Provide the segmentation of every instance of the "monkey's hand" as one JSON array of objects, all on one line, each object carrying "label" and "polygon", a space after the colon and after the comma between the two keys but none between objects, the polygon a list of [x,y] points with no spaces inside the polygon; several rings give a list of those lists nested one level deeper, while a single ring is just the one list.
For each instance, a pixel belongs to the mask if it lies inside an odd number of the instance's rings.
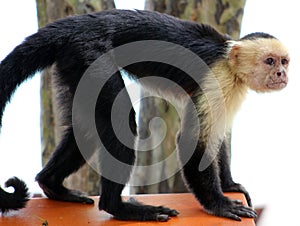
[{"label": "monkey's hand", "polygon": [[223,192],[240,192],[244,194],[248,204],[248,206],[252,207],[252,202],[249,194],[245,188],[240,184],[236,183],[233,182],[231,185],[224,187],[222,187]]},{"label": "monkey's hand", "polygon": [[216,204],[213,208],[212,210],[208,210],[208,212],[218,216],[225,217],[239,221],[241,221],[241,217],[254,218],[258,217],[256,213],[251,207],[247,207],[243,205],[240,201],[235,200],[231,200],[226,197],[222,197],[224,198],[218,200]]}]

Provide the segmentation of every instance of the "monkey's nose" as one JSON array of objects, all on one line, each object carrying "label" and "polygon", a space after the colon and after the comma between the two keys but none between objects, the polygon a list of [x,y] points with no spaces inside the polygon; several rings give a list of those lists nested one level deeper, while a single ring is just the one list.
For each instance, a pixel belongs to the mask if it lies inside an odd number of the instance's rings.
[{"label": "monkey's nose", "polygon": [[277,77],[281,77],[281,76],[285,77],[285,71],[279,71],[276,73]]}]

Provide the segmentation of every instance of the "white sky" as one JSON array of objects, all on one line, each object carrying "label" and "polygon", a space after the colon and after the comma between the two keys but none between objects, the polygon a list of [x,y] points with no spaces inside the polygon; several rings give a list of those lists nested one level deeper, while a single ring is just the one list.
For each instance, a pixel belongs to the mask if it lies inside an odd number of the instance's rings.
[{"label": "white sky", "polygon": [[[39,76],[37,76],[25,85],[21,86],[16,93],[11,104],[7,106],[3,119],[3,128],[1,129],[0,144],[1,156],[0,160],[1,170],[1,179],[0,183],[3,185],[4,181],[12,176],[17,176],[26,181],[31,191],[38,191],[38,185],[33,181],[36,174],[41,168],[41,153],[39,119],[40,117]],[[36,32],[37,28],[36,9],[34,0],[28,0],[6,1],[0,0],[0,26],[1,30],[0,41],[0,61],[17,45],[23,41],[24,37]]]},{"label": "white sky", "polygon": [[[260,94],[250,93],[235,121],[233,132],[233,146],[232,169],[234,178],[245,186],[251,194],[254,204],[267,206],[262,224],[263,226],[300,225],[296,219],[299,209],[300,197],[296,195],[300,189],[300,183],[296,180],[299,178],[300,166],[299,162],[300,156],[298,140],[300,135],[297,130],[300,126],[300,110],[298,106],[300,93],[300,78],[296,73],[300,69],[297,63],[300,59],[299,40],[296,29],[299,25],[298,9],[299,9],[298,1],[287,0],[283,2],[278,0],[247,0],[242,29],[243,35],[256,31],[261,31],[269,33],[280,39],[290,50],[291,55],[290,82],[286,89],[278,93]],[[25,180],[32,192],[40,191],[33,179],[41,167],[40,141],[39,76],[35,78],[19,88],[10,105],[6,108],[0,139],[1,156],[0,161],[0,183],[3,184],[10,176],[17,176]],[[35,32],[37,28],[35,5],[35,0],[20,0],[8,1],[0,0],[0,61],[17,45],[27,36]],[[120,8],[143,8],[143,0],[118,0],[116,5]]]}]

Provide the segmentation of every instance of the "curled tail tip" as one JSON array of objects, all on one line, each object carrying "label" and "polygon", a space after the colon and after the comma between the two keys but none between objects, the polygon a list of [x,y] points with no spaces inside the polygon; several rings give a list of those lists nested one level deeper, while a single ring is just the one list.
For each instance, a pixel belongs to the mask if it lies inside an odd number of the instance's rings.
[{"label": "curled tail tip", "polygon": [[13,187],[15,191],[13,193],[9,193],[5,191],[0,187],[0,212],[5,213],[11,210],[17,210],[25,207],[26,204],[29,199],[30,195],[29,194],[28,189],[24,181],[21,180],[16,177],[13,177],[6,181],[5,186],[6,187]]}]

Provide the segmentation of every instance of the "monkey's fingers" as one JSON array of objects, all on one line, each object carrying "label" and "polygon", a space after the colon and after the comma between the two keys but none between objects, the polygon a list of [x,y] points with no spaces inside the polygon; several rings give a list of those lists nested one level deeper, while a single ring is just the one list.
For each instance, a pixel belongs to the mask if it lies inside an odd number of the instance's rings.
[{"label": "monkey's fingers", "polygon": [[234,213],[241,217],[254,218],[258,217],[257,216],[257,213],[252,208],[241,205],[240,206],[239,204],[235,206],[232,211]]},{"label": "monkey's fingers", "polygon": [[240,200],[231,200],[236,204],[238,204],[242,205],[244,203]]},{"label": "monkey's fingers", "polygon": [[224,211],[220,216],[226,217],[234,220],[241,221],[241,218],[239,217],[256,218],[257,216],[257,215],[255,211],[248,207],[240,206],[239,207],[235,207],[231,209]]},{"label": "monkey's fingers", "polygon": [[234,184],[227,188],[224,188],[223,191],[226,192],[240,192],[244,194],[247,202],[248,206],[252,207],[253,206],[252,203],[251,198],[248,192],[241,184],[235,183]]},{"label": "monkey's fingers", "polygon": [[255,211],[250,207],[245,206],[235,200],[230,200],[226,198],[227,199],[223,199],[222,202],[219,202],[218,206],[212,211],[215,215],[228,218],[239,221],[241,221],[241,218],[239,217],[255,218],[258,216],[257,215]]}]

